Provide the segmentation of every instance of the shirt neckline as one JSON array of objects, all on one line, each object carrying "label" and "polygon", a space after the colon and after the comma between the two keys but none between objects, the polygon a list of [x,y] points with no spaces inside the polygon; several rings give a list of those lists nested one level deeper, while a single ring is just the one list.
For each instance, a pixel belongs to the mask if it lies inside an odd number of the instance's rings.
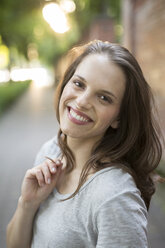
[{"label": "shirt neckline", "polygon": [[[95,173],[83,184],[81,188],[80,188],[78,193],[79,193],[90,183],[94,180],[94,178],[101,174],[106,172],[115,168],[115,166],[110,166],[112,167],[105,168],[100,170]],[[53,194],[54,192],[54,195],[57,199],[62,200],[67,198],[71,196],[74,192],[66,194],[63,194],[59,193],[57,189],[55,187]]]}]

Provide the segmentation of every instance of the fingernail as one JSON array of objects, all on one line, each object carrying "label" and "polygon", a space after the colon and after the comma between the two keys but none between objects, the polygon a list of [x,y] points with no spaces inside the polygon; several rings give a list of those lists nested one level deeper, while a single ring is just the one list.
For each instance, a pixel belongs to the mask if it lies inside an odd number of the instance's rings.
[{"label": "fingernail", "polygon": [[53,173],[56,172],[56,168],[54,166],[51,170]]},{"label": "fingernail", "polygon": [[50,184],[51,183],[51,179],[49,178],[48,177],[47,183]]},{"label": "fingernail", "polygon": [[57,165],[60,165],[61,163],[60,159],[59,161],[58,159],[56,162]]}]

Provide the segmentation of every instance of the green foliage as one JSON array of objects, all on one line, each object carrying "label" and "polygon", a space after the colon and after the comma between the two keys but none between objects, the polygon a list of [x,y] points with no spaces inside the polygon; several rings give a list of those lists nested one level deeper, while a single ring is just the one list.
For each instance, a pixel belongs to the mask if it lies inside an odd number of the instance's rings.
[{"label": "green foliage", "polygon": [[18,0],[10,1],[12,0],[1,0],[0,7],[0,32],[2,36],[3,41],[6,45],[10,47],[12,45],[17,45],[20,51],[26,54],[26,50],[27,46],[28,43],[31,39],[33,35],[33,20],[35,13],[35,12],[40,5],[40,1],[38,0],[32,1],[34,0],[26,0],[22,1]]},{"label": "green foliage", "polygon": [[97,0],[75,0],[76,6],[77,6],[77,10],[75,13],[75,17],[81,30],[84,31],[88,26],[93,19],[99,16],[108,16],[114,19],[117,25],[118,24],[120,23],[120,17],[121,15],[120,10],[121,0],[101,0],[103,1]]},{"label": "green foliage", "polygon": [[[55,64],[59,57],[67,51],[72,45],[72,44],[76,43],[80,36],[80,33],[77,25],[74,19],[70,17],[69,21],[72,27],[71,31],[67,32],[63,34],[58,34],[53,31],[50,27],[49,24],[44,21],[40,11],[38,11],[38,16],[37,14],[38,21],[36,21],[36,25],[34,27],[35,33],[34,31],[35,37],[35,43],[37,46],[38,51],[40,56],[40,59],[43,61],[47,60],[49,64]],[[37,31],[39,34],[41,30],[42,35],[37,35]]]},{"label": "green foliage", "polygon": [[21,54],[23,54],[28,59],[27,52],[29,44],[34,44],[39,54],[39,57],[42,61],[50,63],[54,63],[60,55],[68,50],[69,47],[78,40],[79,36],[79,32],[76,23],[73,18],[69,16],[72,27],[73,27],[71,31],[64,34],[57,34],[53,31],[49,25],[44,19],[42,15],[42,9],[46,2],[43,0],[23,0],[13,0],[15,1],[7,0],[1,0],[0,7],[0,35],[2,38],[3,43],[7,45],[11,49],[10,58],[13,66],[16,59],[12,52],[16,50]]},{"label": "green foliage", "polygon": [[[72,27],[69,31],[64,34],[56,34],[46,22],[42,15],[42,9],[45,4],[49,3],[44,0],[13,0],[1,0],[0,5],[0,35],[4,44],[8,46],[13,52],[13,48],[23,55],[28,59],[27,52],[29,44],[34,44],[39,54],[39,58],[44,61],[51,64],[56,62],[59,56],[66,52],[70,47],[78,41],[85,30],[89,25],[92,20],[96,17],[100,15],[107,15],[115,19],[116,23],[119,24],[120,22],[120,0],[75,0],[76,7],[76,11],[68,15],[68,17]],[[14,55],[10,53],[12,62],[14,62]],[[60,0],[56,0],[55,2],[60,2]]]},{"label": "green foliage", "polygon": [[0,84],[0,115],[2,114],[5,109],[11,105],[18,97],[23,92],[27,89],[30,83],[30,81],[18,82],[14,82],[10,81],[10,82],[2,84]]}]

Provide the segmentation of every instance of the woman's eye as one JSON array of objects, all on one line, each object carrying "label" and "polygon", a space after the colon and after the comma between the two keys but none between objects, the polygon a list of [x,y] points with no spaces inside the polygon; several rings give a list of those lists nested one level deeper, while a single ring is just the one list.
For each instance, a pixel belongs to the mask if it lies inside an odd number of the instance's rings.
[{"label": "woman's eye", "polygon": [[101,100],[108,103],[112,103],[112,99],[103,95],[101,95],[100,98]]},{"label": "woman's eye", "polygon": [[84,86],[85,85],[81,82],[77,80],[73,81],[73,83],[78,87],[83,88]]}]

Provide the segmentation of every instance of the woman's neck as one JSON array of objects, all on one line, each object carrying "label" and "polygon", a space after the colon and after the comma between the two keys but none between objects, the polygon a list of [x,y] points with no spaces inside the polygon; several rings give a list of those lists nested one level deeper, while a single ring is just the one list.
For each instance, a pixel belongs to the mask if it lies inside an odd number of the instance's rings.
[{"label": "woman's neck", "polygon": [[93,147],[94,147],[98,139],[92,138],[94,139],[88,139],[90,140],[84,139],[74,138],[67,136],[67,144],[70,149],[74,155],[76,164],[76,169],[82,171],[82,169],[84,165],[90,157],[92,152]]}]

